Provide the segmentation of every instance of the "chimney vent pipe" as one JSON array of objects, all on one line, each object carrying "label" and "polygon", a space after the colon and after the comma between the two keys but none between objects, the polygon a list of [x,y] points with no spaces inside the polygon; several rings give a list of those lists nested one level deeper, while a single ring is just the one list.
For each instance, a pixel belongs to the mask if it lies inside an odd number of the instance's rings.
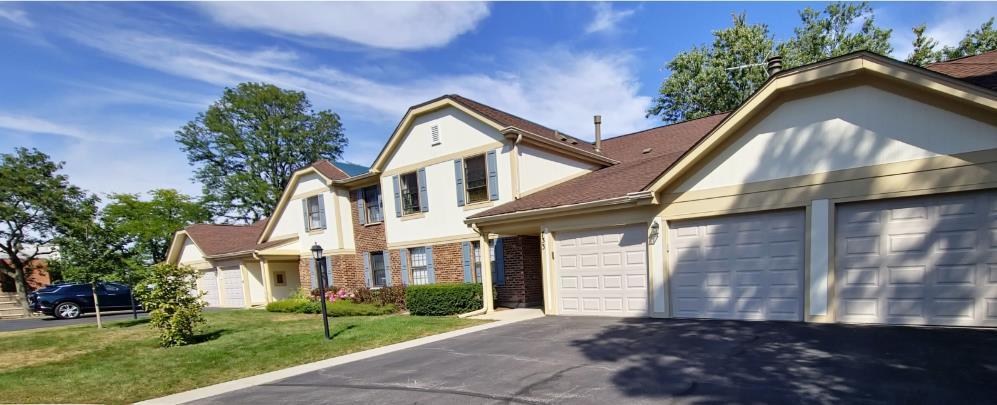
[{"label": "chimney vent pipe", "polygon": [[595,152],[601,152],[601,115],[594,115],[595,139]]},{"label": "chimney vent pipe", "polygon": [[778,73],[782,70],[782,60],[781,56],[776,55],[771,57],[767,59],[767,70],[769,77],[773,76]]}]

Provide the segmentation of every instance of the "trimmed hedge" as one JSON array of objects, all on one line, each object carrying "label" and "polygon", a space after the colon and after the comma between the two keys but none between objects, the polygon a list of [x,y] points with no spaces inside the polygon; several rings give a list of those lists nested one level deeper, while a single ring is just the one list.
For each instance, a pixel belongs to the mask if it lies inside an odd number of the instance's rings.
[{"label": "trimmed hedge", "polygon": [[377,289],[361,288],[355,290],[351,299],[353,302],[378,305],[392,305],[401,310],[405,310],[405,296],[406,286],[388,286]]},{"label": "trimmed hedge", "polygon": [[[334,302],[327,302],[327,311],[329,315],[333,317],[352,316],[371,316],[391,314],[397,311],[395,306],[391,305],[387,305],[381,306],[369,304],[360,304],[345,300],[338,300]],[[292,298],[273,302],[267,305],[266,310],[270,312],[317,314],[321,313],[320,302],[307,299],[298,299]]]},{"label": "trimmed hedge", "polygon": [[406,290],[405,301],[406,306],[412,315],[442,316],[459,314],[483,308],[483,293],[482,284],[460,283],[452,284],[437,284],[408,286]]}]

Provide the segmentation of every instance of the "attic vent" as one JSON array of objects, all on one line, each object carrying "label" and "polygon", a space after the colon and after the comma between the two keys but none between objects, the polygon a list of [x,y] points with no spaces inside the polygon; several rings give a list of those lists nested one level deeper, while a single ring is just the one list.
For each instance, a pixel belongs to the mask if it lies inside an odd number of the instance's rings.
[{"label": "attic vent", "polygon": [[438,145],[441,143],[438,125],[433,125],[431,128],[431,143],[433,146]]},{"label": "attic vent", "polygon": [[651,152],[652,150],[652,148],[644,148],[641,153],[643,154],[647,154]]}]

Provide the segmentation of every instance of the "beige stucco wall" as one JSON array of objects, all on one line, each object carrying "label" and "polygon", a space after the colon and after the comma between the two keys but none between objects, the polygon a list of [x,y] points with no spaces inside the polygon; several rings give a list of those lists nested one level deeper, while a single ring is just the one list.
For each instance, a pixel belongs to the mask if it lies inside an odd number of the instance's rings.
[{"label": "beige stucco wall", "polygon": [[[338,188],[330,188],[326,186],[323,178],[316,174],[307,174],[300,177],[296,184],[290,185],[293,189],[292,197],[278,217],[270,236],[270,240],[292,236],[298,236],[298,241],[281,248],[295,250],[306,253],[314,243],[319,243],[325,250],[346,250],[353,249],[354,244],[352,236],[352,223],[350,219],[348,194],[346,190]],[[318,193],[322,197],[326,214],[326,228],[322,230],[306,231],[305,229],[302,200]]]},{"label": "beige stucco wall", "polygon": [[197,268],[203,268],[210,267],[210,264],[206,261],[202,252],[193,242],[189,237],[184,237],[184,241],[181,250],[177,264],[189,266]]},{"label": "beige stucco wall", "polygon": [[562,181],[582,175],[595,169],[596,165],[529,146],[519,145],[519,164],[520,188],[523,194],[534,192],[558,183]]},{"label": "beige stucco wall", "polygon": [[782,104],[755,124],[743,131],[744,135],[727,146],[700,170],[676,187],[677,191],[700,190],[782,178],[897,162],[997,148],[997,127],[871,86],[858,86],[795,100]]},{"label": "beige stucco wall", "polygon": [[266,295],[262,271],[259,261],[245,261],[244,264],[248,277],[247,281],[250,301],[252,305],[266,304]]}]

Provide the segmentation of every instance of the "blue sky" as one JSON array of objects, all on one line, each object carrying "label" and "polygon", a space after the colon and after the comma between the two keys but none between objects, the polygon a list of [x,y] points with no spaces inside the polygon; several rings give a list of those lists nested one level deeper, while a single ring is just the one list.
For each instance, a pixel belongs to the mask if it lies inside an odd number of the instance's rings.
[{"label": "blue sky", "polygon": [[[667,72],[661,68],[676,53],[710,40],[710,30],[729,26],[732,12],[746,12],[750,22],[766,22],[779,40],[787,38],[798,21],[797,10],[806,6],[823,7],[823,3],[557,3],[282,3],[0,3],[0,151],[7,153],[17,146],[35,147],[64,162],[73,182],[95,193],[140,192],[167,186],[198,195],[201,186],[190,181],[191,170],[173,138],[176,130],[220,96],[222,88],[246,81],[263,81],[306,92],[317,109],[330,109],[340,114],[350,143],[344,159],[369,165],[408,106],[447,93],[459,93],[580,137],[591,137],[591,115],[602,114],[606,134],[621,134],[661,124],[643,114]],[[927,22],[930,35],[949,45],[997,11],[997,3],[874,3],[878,24],[894,29],[895,56],[903,58],[910,49],[911,26]]]}]

